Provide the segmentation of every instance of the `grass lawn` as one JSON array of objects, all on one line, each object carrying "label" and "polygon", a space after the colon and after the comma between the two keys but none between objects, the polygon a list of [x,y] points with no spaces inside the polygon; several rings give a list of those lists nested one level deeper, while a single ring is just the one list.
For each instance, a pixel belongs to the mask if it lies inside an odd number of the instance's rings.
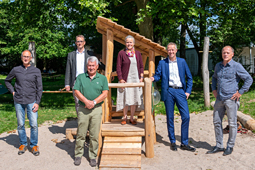
[{"label": "grass lawn", "polygon": [[[46,121],[50,120],[54,122],[74,117],[76,117],[75,106],[72,94],[43,94],[38,113],[38,123],[41,124]],[[8,93],[6,94],[0,95],[0,133],[12,130],[17,128],[17,123],[14,105],[13,102],[12,94]],[[201,79],[194,77],[192,94],[188,100],[189,109],[190,113],[196,113],[196,114],[209,109],[212,109],[212,107],[208,108],[204,107],[203,85]],[[241,105],[239,110],[246,114],[248,114],[255,118],[255,100],[254,102],[255,94],[255,86],[253,82],[253,85],[248,93],[243,94],[241,98]],[[56,90],[60,89],[64,87],[64,75],[63,75],[55,80],[43,79],[43,90]],[[155,106],[155,114],[165,114],[165,107],[162,101]],[[4,80],[7,77],[0,74],[0,83],[5,85]],[[115,102],[116,100],[116,89],[112,89],[112,97]],[[211,102],[215,100],[211,92],[210,98]],[[177,107],[175,107],[175,113],[179,114]],[[30,122],[26,121],[26,127],[29,127],[29,123]],[[116,77],[113,82],[117,81]],[[160,84],[157,85],[160,87]]]}]

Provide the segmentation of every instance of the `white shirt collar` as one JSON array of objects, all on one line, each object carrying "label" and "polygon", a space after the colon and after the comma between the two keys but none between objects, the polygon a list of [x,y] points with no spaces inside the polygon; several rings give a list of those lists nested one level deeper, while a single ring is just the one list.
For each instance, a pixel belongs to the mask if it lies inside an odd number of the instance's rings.
[{"label": "white shirt collar", "polygon": [[85,48],[82,52],[83,53],[79,53],[79,51],[77,49],[76,52],[78,54],[83,54],[85,52]]}]

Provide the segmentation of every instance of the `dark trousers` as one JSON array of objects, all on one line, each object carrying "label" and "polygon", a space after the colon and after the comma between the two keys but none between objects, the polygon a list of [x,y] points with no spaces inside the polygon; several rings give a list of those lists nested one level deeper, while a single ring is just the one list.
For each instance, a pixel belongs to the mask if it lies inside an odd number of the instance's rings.
[{"label": "dark trousers", "polygon": [[167,125],[169,138],[171,143],[176,143],[176,140],[174,130],[174,108],[175,102],[177,106],[181,115],[182,122],[181,129],[181,143],[185,145],[188,145],[188,139],[189,123],[190,117],[189,112],[188,105],[185,93],[183,89],[178,89],[168,88],[168,92],[166,98],[166,100],[164,101],[166,109],[167,121]]}]

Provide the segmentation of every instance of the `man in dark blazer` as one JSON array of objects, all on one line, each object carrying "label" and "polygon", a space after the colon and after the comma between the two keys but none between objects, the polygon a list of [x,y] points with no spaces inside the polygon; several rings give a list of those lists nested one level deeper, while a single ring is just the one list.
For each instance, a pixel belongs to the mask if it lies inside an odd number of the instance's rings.
[{"label": "man in dark blazer", "polygon": [[[191,151],[195,152],[195,148],[189,146],[188,143],[189,119],[190,121],[189,110],[187,100],[191,93],[193,82],[191,73],[187,64],[185,60],[176,56],[177,51],[177,47],[175,43],[169,43],[167,47],[167,51],[169,57],[165,59],[160,61],[155,74],[151,79],[153,81],[159,81],[161,78],[161,96],[166,108],[167,122],[168,134],[171,142],[170,149],[174,151],[177,151],[176,141],[175,137],[174,128],[174,106],[176,102],[178,108],[181,115],[182,122],[181,129],[181,142],[180,149],[185,150]],[[187,83],[185,82],[187,77]]]},{"label": "man in dark blazer", "polygon": [[[74,88],[73,87],[75,82],[76,77],[80,74],[87,72],[86,61],[89,56],[93,56],[92,52],[86,50],[84,46],[85,46],[86,42],[84,36],[82,35],[77,35],[76,37],[76,41],[75,43],[77,47],[77,50],[72,52],[68,53],[66,68],[65,79],[65,87],[66,91],[70,91],[70,87]],[[74,95],[74,91],[73,94],[73,96],[75,101],[75,105],[77,116],[78,114],[78,108],[79,106],[78,101],[79,101],[77,97]]]}]

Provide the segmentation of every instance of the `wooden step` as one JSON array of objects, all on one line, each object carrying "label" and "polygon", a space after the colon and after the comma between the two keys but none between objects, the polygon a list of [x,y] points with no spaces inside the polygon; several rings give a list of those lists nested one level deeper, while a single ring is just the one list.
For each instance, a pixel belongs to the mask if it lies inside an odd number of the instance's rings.
[{"label": "wooden step", "polygon": [[100,164],[100,168],[140,168],[141,166],[141,155],[102,155],[101,158]]},{"label": "wooden step", "polygon": [[137,137],[131,136],[133,137],[112,137],[106,136],[104,139],[103,149],[102,149],[100,165],[99,164],[100,169],[105,168],[117,168],[115,169],[124,168],[136,168],[140,169],[141,167],[141,152],[142,138],[141,136]]},{"label": "wooden step", "polygon": [[132,136],[145,136],[144,123],[145,122],[137,122],[137,125],[133,125],[128,123],[129,124],[123,125],[121,125],[120,122],[109,122],[102,124],[102,130],[101,128],[102,136],[122,137],[121,136],[125,137]]},{"label": "wooden step", "polygon": [[104,138],[104,143],[141,143],[141,137],[108,137],[108,136]]},{"label": "wooden step", "polygon": [[141,155],[141,148],[103,148],[102,151],[102,155]]},{"label": "wooden step", "polygon": [[[111,116],[114,117],[118,117],[123,116],[123,112],[119,112],[111,111]],[[136,111],[134,114],[134,116],[144,116],[144,111]],[[130,110],[129,112],[128,110],[127,115],[130,116],[131,114]]]}]

